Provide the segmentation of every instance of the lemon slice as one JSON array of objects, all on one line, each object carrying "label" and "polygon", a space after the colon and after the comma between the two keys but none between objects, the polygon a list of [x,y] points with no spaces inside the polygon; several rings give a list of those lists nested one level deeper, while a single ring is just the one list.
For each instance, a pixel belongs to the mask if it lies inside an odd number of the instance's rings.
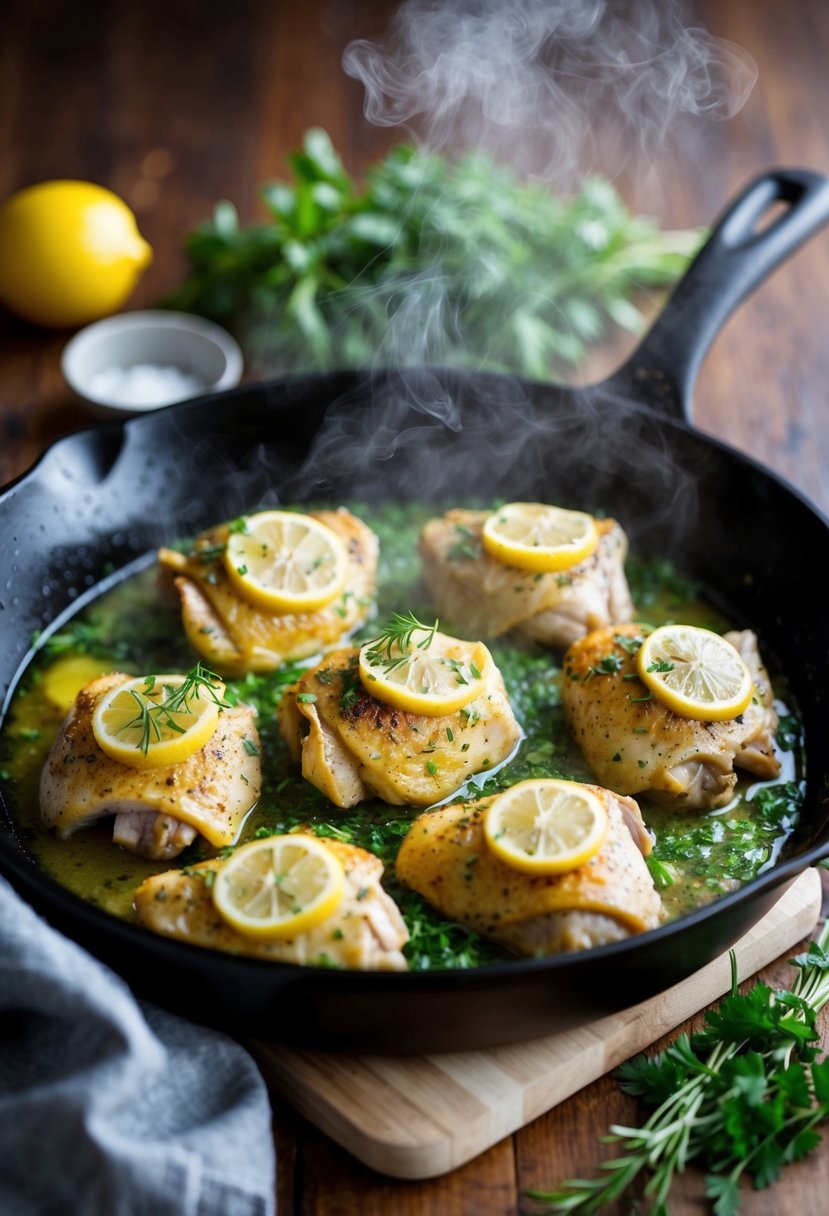
[{"label": "lemon slice", "polygon": [[484,819],[484,832],[488,846],[500,859],[513,868],[533,875],[552,875],[574,870],[589,861],[601,848],[608,830],[608,817],[604,804],[592,791],[577,783],[554,779],[538,779],[521,782],[496,797],[487,809]]},{"label": "lemon slice", "polygon": [[140,769],[171,766],[182,762],[207,744],[216,728],[225,685],[216,679],[211,682],[209,689],[182,675],[134,678],[112,689],[100,699],[93,714],[92,729],[97,743],[110,758],[128,766]]},{"label": "lemon slice", "polygon": [[482,538],[483,547],[488,554],[503,564],[537,572],[552,572],[565,570],[582,562],[596,550],[599,537],[595,519],[589,514],[544,504],[515,502],[507,504],[487,517],[483,525]]},{"label": "lemon slice", "polygon": [[347,573],[347,554],[344,544],[334,532],[311,516],[287,511],[265,511],[250,516],[244,522],[244,530],[230,532],[224,556],[228,576],[238,593],[254,606],[274,614],[313,612],[330,604],[343,591]]},{"label": "lemon slice", "polygon": [[224,920],[246,936],[264,939],[281,939],[294,938],[326,920],[339,906],[345,892],[345,876],[342,863],[318,838],[301,834],[286,834],[254,841],[237,849],[218,871],[211,890],[215,906]]},{"label": "lemon slice", "polygon": [[363,687],[375,699],[407,712],[433,717],[449,715],[464,707],[484,692],[485,674],[492,657],[481,642],[468,642],[428,629],[428,645],[418,644],[417,633],[410,639],[403,650],[394,645],[386,658],[381,655],[375,640],[363,645],[359,655],[359,674]]},{"label": "lemon slice", "polygon": [[111,665],[104,660],[90,655],[80,654],[65,656],[59,659],[45,671],[42,680],[42,689],[48,699],[60,710],[65,713],[72,707],[80,690],[87,684],[112,670]]},{"label": "lemon slice", "polygon": [[669,625],[658,628],[646,637],[636,656],[637,674],[653,694],[666,706],[682,717],[703,721],[721,721],[736,717],[746,709],[752,698],[754,685],[751,673],[736,648],[720,635],[703,628],[687,625]]}]

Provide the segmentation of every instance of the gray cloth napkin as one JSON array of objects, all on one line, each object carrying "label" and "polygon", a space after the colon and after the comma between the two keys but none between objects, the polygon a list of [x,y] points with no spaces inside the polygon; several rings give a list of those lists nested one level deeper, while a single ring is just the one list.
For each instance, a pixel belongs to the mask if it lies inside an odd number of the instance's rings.
[{"label": "gray cloth napkin", "polygon": [[265,1085],[248,1053],[227,1037],[136,1001],[123,981],[76,945],[48,927],[0,877],[0,1213],[9,1216],[261,1216],[274,1213],[275,1167],[270,1112]]}]

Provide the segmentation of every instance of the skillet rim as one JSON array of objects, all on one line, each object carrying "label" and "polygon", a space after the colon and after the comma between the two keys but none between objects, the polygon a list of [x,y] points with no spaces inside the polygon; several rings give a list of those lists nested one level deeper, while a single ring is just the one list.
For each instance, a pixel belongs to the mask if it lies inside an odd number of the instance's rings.
[{"label": "skillet rim", "polygon": [[[149,950],[174,955],[181,951],[194,960],[207,957],[230,970],[250,970],[252,975],[270,973],[276,965],[283,976],[305,980],[325,975],[325,984],[352,986],[356,979],[367,990],[375,986],[435,987],[444,976],[449,983],[470,984],[474,977],[496,982],[568,968],[576,970],[635,952],[644,942],[660,943],[794,879],[801,872],[829,854],[829,838],[789,857],[781,857],[747,883],[658,927],[619,941],[578,951],[540,957],[510,959],[473,968],[454,967],[401,972],[355,971],[309,967],[235,955],[164,937],[94,905],[68,889],[38,866],[16,834],[10,807],[0,795],[3,817],[10,830],[0,837],[0,872],[15,871],[19,880],[39,893],[52,906],[65,901],[79,918],[109,937],[147,945]],[[91,444],[102,432],[120,433],[150,425],[158,415],[196,416],[207,405],[217,407],[230,399],[249,398],[278,412],[281,404],[268,398],[286,388],[341,379],[343,372],[297,374],[246,384],[225,392],[209,394],[131,418],[94,424],[53,441],[30,467],[0,490],[0,508],[25,484],[37,483],[58,451]],[[829,532],[829,517],[782,474],[717,437],[701,432],[686,418],[623,393],[625,410],[649,417],[746,466],[792,497]],[[454,368],[420,367],[412,369],[347,369],[355,388],[382,381],[388,376],[406,378],[408,371],[471,384],[486,379],[517,382],[533,401],[543,392],[617,397],[615,378],[576,388],[492,372],[477,372]],[[78,600],[64,606],[45,630],[44,639],[65,619],[101,593],[102,577]],[[17,686],[33,655],[30,647],[16,668],[0,713],[0,730]],[[130,567],[150,556],[150,548],[121,567],[106,581],[121,582]],[[813,792],[816,804],[827,799],[826,790],[810,790],[808,758],[805,778],[808,797]],[[7,857],[7,834],[14,840],[16,856]]]}]

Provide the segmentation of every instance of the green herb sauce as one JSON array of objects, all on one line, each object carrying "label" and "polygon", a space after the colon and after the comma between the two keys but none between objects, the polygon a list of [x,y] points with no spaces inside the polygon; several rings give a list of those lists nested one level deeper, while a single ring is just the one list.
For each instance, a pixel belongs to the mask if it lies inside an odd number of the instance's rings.
[{"label": "green herb sauce", "polygon": [[[136,674],[190,669],[194,659],[182,632],[178,603],[162,592],[155,566],[126,579],[92,603],[41,648],[16,692],[0,744],[0,771],[25,844],[45,870],[77,894],[119,916],[132,917],[132,892],[146,876],[169,868],[171,864],[145,861],[111,843],[112,823],[106,819],[63,841],[40,829],[37,816],[39,775],[62,718],[41,689],[42,674],[58,655],[85,652],[106,659],[114,669]],[[276,726],[276,709],[283,691],[308,664],[289,664],[277,672],[228,680],[228,686],[258,710],[264,780],[262,798],[247,818],[241,839],[285,831],[301,824],[376,853],[386,865],[385,885],[401,909],[412,937],[405,951],[412,969],[477,966],[507,957],[499,947],[449,921],[395,881],[393,864],[399,846],[419,808],[389,806],[377,800],[343,812],[298,775]],[[776,858],[797,821],[802,798],[800,763],[802,746],[799,722],[781,701],[778,740],[785,761],[779,781],[762,785],[741,779],[736,798],[726,809],[704,813],[672,812],[640,800],[643,816],[657,839],[648,863],[670,919],[752,878]],[[559,656],[550,651],[499,639],[490,646],[525,734],[514,757],[495,772],[474,776],[462,791],[467,798],[493,793],[527,778],[555,776],[592,780],[582,758],[570,741],[561,706]],[[355,506],[351,508],[379,535],[381,554],[377,617],[383,621],[392,611],[412,612],[422,620],[434,620],[434,611],[421,580],[416,541],[422,524],[437,512],[434,506]],[[628,562],[628,576],[639,619],[656,625],[674,619],[722,631],[730,624],[705,601],[700,588],[677,575],[666,561]],[[210,854],[204,843],[196,843],[173,864],[190,864]],[[377,623],[370,621],[356,637],[357,642],[373,636]],[[441,628],[451,633],[454,623],[442,619]]]}]

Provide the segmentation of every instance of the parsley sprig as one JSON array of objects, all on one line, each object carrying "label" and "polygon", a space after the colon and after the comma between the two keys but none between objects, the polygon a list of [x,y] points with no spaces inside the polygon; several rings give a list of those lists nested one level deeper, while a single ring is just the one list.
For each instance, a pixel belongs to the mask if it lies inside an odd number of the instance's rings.
[{"label": "parsley sprig", "polygon": [[165,696],[157,702],[152,699],[158,680],[154,674],[146,676],[140,692],[130,691],[137,708],[135,717],[122,725],[117,733],[140,730],[140,736],[137,747],[146,755],[152,742],[159,742],[165,730],[183,734],[188,729],[177,719],[177,715],[193,713],[192,702],[204,694],[221,708],[228,708],[231,703],[222,697],[219,691],[223,686],[218,676],[207,668],[199,661],[186,675],[181,684],[175,687],[162,686]]},{"label": "parsley sprig", "polygon": [[651,1058],[640,1056],[622,1066],[615,1074],[624,1090],[656,1109],[641,1127],[612,1126],[606,1141],[623,1147],[622,1155],[602,1162],[598,1178],[568,1180],[550,1192],[530,1192],[545,1205],[540,1212],[590,1216],[621,1196],[643,1171],[649,1176],[644,1189],[651,1216],[668,1216],[667,1199],[674,1177],[691,1162],[706,1170],[706,1194],[713,1202],[714,1216],[736,1216],[740,1208],[740,1180],[746,1175],[758,1190],[775,1182],[784,1165],[801,1159],[821,1142],[817,1127],[829,1117],[829,1059],[818,1061],[816,1016],[829,999],[829,925],[804,953],[789,961],[799,972],[790,989],[777,991],[758,981],[743,995],[737,989],[735,957],[732,953],[732,990],[719,1006],[706,1014],[702,1031],[692,1035],[683,1034],[665,1051]]},{"label": "parsley sprig", "polygon": [[[370,647],[366,652],[366,658],[372,667],[381,667],[388,673],[398,669],[409,661],[412,648],[424,651],[430,647],[438,628],[438,619],[431,625],[427,625],[420,621],[411,611],[405,614],[394,613],[382,632],[370,642]],[[414,639],[417,634],[422,634],[418,641]]]}]

